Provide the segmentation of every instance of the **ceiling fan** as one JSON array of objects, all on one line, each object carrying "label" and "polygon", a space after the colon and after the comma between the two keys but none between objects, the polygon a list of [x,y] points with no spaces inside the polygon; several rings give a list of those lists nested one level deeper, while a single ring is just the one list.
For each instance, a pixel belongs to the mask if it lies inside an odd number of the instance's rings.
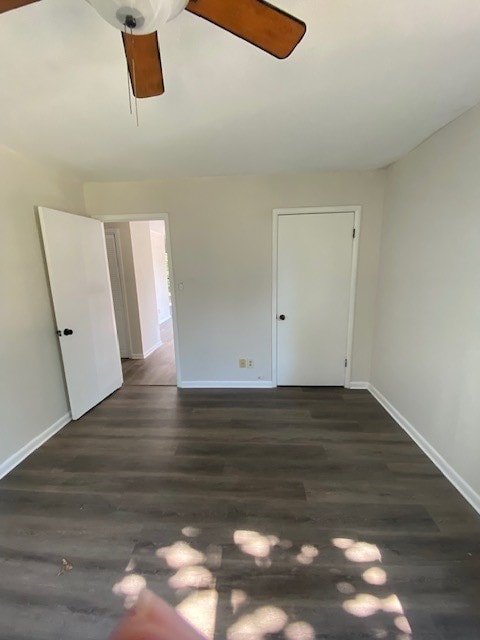
[{"label": "ceiling fan", "polygon": [[[174,18],[184,9],[228,31],[280,59],[286,58],[294,49],[305,34],[306,26],[304,22],[273,6],[264,0],[85,0],[91,4],[104,19],[122,32],[123,41],[133,93],[138,99],[160,95],[164,92],[164,87],[157,33],[157,28],[162,24]],[[0,13],[30,4],[40,0],[0,0]]]}]

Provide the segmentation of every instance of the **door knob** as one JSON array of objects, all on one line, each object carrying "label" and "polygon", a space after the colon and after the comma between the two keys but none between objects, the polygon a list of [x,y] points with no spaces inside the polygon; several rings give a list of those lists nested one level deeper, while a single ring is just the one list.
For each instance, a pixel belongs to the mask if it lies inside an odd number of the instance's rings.
[{"label": "door knob", "polygon": [[283,321],[284,319],[285,321],[286,317],[284,314],[282,314],[278,316],[278,319]]},{"label": "door knob", "polygon": [[65,330],[64,328],[63,335],[68,336],[73,334],[73,330],[68,328],[66,328]]}]

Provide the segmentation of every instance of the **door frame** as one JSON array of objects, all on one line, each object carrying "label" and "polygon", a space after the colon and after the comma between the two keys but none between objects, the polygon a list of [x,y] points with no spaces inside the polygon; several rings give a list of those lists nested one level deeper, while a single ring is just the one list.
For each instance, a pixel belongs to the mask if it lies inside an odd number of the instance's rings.
[{"label": "door frame", "polygon": [[171,247],[169,217],[167,213],[160,213],[156,214],[120,214],[94,215],[90,216],[104,223],[119,222],[148,222],[162,219],[165,223],[165,230],[166,250],[168,257],[170,272],[169,271],[171,286],[172,314],[172,319],[174,339],[175,360],[176,370],[176,384],[178,388],[182,388],[181,368],[180,361],[177,317],[176,296],[176,287],[175,282],[173,257]]},{"label": "door frame", "polygon": [[273,209],[272,265],[272,374],[272,382],[274,387],[278,387],[277,358],[278,341],[277,332],[278,260],[278,224],[280,216],[308,214],[330,214],[353,213],[355,234],[352,245],[352,263],[350,285],[346,356],[347,362],[345,370],[344,388],[350,388],[351,378],[351,367],[353,339],[358,260],[358,254],[361,220],[361,206],[315,207],[279,208]]}]

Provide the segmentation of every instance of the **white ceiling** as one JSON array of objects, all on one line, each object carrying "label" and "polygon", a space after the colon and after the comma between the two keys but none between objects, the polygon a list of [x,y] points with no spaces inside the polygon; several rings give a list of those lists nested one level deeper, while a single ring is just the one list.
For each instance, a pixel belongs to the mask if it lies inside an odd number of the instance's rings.
[{"label": "white ceiling", "polygon": [[275,4],[307,22],[307,34],[290,58],[280,61],[186,11],[163,28],[159,37],[166,88],[164,96],[139,101],[140,128],[129,114],[125,62],[120,33],[104,22],[84,0],[46,0],[0,16],[0,144],[76,169],[89,179],[119,180],[324,169],[358,169],[382,167],[401,156],[439,128],[480,101],[480,3],[476,0],[275,0]]}]

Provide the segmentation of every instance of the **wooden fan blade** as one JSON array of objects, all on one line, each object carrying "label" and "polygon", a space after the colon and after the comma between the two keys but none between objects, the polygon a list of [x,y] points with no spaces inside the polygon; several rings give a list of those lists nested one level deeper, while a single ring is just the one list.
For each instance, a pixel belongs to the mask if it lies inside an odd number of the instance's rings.
[{"label": "wooden fan blade", "polygon": [[128,33],[122,33],[123,41],[133,93],[138,98],[145,98],[160,95],[164,93],[164,87],[157,33],[147,34],[149,35],[132,35]]},{"label": "wooden fan blade", "polygon": [[0,0],[0,13],[6,12],[10,10],[16,9],[21,7],[38,1],[39,0]]},{"label": "wooden fan blade", "polygon": [[211,22],[237,36],[253,44],[276,57],[282,59],[287,57],[301,40],[306,31],[305,23],[262,0],[190,0],[185,9]]}]

